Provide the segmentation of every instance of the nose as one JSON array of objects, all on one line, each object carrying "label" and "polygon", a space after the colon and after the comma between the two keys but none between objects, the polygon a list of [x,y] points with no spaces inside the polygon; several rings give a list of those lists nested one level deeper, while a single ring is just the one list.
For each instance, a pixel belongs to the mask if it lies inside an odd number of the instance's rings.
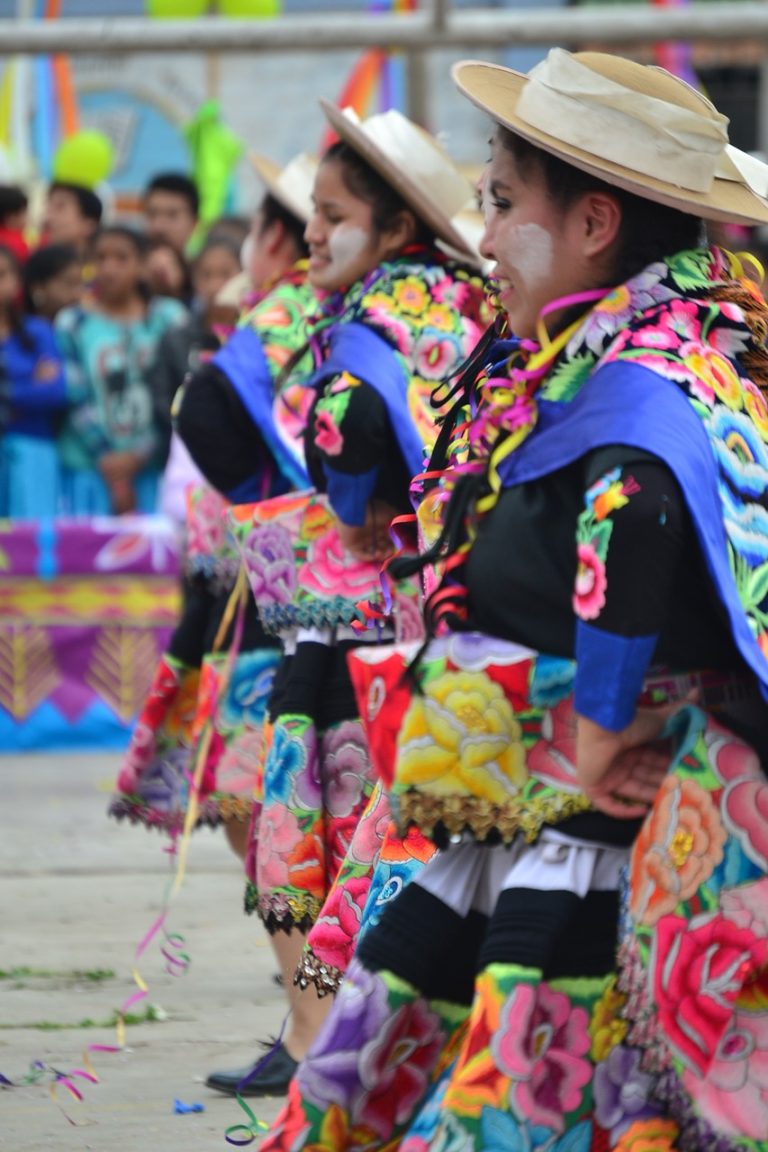
[{"label": "nose", "polygon": [[478,246],[478,250],[485,260],[496,261],[493,239],[494,230],[491,218],[486,217],[484,230]]},{"label": "nose", "polygon": [[305,227],[304,238],[307,244],[311,245],[318,243],[322,236],[321,224],[317,210],[313,210]]}]

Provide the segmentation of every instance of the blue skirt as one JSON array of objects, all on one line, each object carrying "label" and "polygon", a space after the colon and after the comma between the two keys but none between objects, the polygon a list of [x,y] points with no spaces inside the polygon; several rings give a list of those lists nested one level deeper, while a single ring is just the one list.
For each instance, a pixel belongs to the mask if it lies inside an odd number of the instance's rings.
[{"label": "blue skirt", "polygon": [[59,509],[61,477],[57,448],[54,441],[22,434],[8,433],[0,441],[0,518],[36,520],[55,516]]}]

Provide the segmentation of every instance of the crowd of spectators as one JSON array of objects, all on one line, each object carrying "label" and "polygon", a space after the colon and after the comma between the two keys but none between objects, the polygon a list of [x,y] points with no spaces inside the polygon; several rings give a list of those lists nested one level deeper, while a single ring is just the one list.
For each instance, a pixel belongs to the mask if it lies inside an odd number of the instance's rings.
[{"label": "crowd of spectators", "polygon": [[247,249],[249,222],[235,216],[223,217],[201,233],[198,191],[193,181],[181,172],[155,175],[143,192],[139,227],[105,220],[102,202],[94,190],[70,183],[54,182],[49,186],[33,244],[25,190],[13,185],[0,186],[0,519],[42,518],[63,515],[104,515],[155,511],[166,504],[161,487],[171,444],[171,403],[188,370],[201,355],[215,348],[221,324],[230,322],[249,287],[242,256]]}]

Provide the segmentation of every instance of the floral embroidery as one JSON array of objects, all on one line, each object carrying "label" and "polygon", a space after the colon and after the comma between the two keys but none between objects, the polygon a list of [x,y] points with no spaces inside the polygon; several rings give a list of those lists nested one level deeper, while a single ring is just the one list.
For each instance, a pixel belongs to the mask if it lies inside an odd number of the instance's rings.
[{"label": "floral embroidery", "polygon": [[404,718],[398,741],[398,773],[403,788],[416,781],[432,783],[437,791],[450,792],[458,785],[496,801],[505,799],[511,789],[516,790],[526,777],[520,726],[502,689],[482,672],[447,672],[428,683],[423,694],[415,694]]},{"label": "floral embroidery", "polygon": [[678,1126],[673,1122],[666,1119],[657,1118],[655,1119],[638,1121],[632,1124],[621,1137],[615,1148],[615,1152],[676,1152],[677,1146]]},{"label": "floral embroidery", "polygon": [[632,855],[632,914],[639,923],[653,925],[663,916],[675,910],[680,903],[689,899],[710,876],[722,859],[726,834],[717,810],[708,792],[693,780],[667,776],[661,786],[651,814],[641,830]]},{"label": "floral embroidery", "polygon": [[592,620],[598,617],[605,604],[607,587],[606,562],[613,526],[610,514],[625,506],[629,501],[630,496],[640,491],[639,486],[631,476],[623,480],[621,468],[616,468],[607,473],[588,489],[585,500],[586,506],[577,521],[577,570],[573,600],[574,611],[582,620]]}]

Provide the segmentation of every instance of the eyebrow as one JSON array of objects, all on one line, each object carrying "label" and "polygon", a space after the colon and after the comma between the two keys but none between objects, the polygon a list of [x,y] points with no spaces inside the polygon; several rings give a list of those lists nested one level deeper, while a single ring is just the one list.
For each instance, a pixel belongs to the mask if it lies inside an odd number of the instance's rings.
[{"label": "eyebrow", "polygon": [[502,180],[496,179],[492,179],[486,186],[489,193],[495,197],[502,191],[510,192],[510,186]]}]

